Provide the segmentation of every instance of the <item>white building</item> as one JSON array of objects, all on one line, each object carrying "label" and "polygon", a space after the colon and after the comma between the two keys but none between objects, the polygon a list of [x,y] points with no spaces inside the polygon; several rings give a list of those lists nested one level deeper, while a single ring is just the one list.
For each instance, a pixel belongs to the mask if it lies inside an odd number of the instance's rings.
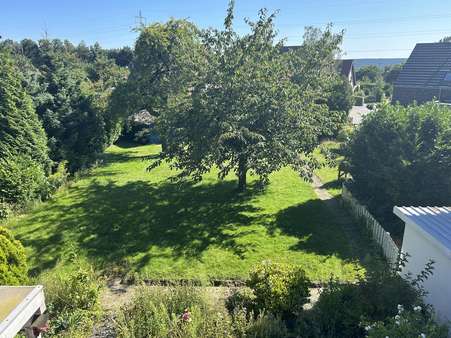
[{"label": "white building", "polygon": [[425,300],[429,304],[433,305],[437,313],[439,319],[443,321],[451,320],[451,207],[394,207],[394,213],[405,222],[405,228],[403,240],[402,251],[410,255],[409,259],[403,272],[406,273],[410,272],[415,276],[424,269],[427,262],[431,259],[435,261],[433,274],[424,284],[425,289],[428,293]]}]

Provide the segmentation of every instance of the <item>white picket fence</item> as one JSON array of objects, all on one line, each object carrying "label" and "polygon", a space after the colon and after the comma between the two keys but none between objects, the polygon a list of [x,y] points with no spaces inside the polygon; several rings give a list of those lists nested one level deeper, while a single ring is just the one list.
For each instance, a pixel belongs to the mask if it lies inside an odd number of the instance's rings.
[{"label": "white picket fence", "polygon": [[397,263],[400,250],[391,237],[389,232],[385,231],[383,227],[379,223],[364,206],[360,204],[358,200],[352,196],[351,192],[347,188],[344,183],[342,186],[342,199],[345,205],[349,207],[349,209],[354,217],[366,225],[372,236],[372,238],[380,247],[389,264],[393,266]]}]

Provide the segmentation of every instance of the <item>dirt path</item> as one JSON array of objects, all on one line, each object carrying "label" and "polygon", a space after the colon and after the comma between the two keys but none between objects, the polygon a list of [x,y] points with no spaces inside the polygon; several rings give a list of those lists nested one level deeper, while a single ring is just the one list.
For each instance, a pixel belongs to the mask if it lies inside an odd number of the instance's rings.
[{"label": "dirt path", "polygon": [[358,225],[352,217],[347,212],[340,203],[338,199],[331,195],[323,186],[323,184],[318,176],[313,175],[313,179],[312,186],[318,198],[324,202],[329,208],[333,214],[336,221],[342,228],[350,244],[353,256],[358,257],[362,260],[366,254],[362,249],[362,245],[363,237]]}]

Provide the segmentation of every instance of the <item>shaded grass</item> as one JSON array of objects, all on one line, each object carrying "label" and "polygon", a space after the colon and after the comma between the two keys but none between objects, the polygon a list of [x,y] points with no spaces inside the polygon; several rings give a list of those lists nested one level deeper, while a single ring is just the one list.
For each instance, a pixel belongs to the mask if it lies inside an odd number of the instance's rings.
[{"label": "shaded grass", "polygon": [[[323,186],[332,196],[337,197],[341,196],[341,188],[342,182],[338,178],[338,166],[330,166],[327,162],[325,156],[321,152],[319,147],[314,151],[314,155],[323,166],[315,171],[315,173],[320,179],[323,184]],[[338,149],[340,145],[338,142],[331,141],[323,142],[321,146],[325,147],[332,151]]]},{"label": "shaded grass", "polygon": [[159,279],[244,279],[252,266],[266,259],[301,265],[312,280],[325,281],[332,275],[343,280],[353,280],[363,270],[351,250],[342,230],[324,204],[316,196],[310,185],[302,180],[290,169],[284,169],[271,175],[269,187],[263,191],[256,189],[254,178],[250,177],[250,188],[246,193],[236,194],[236,179],[232,176],[218,182],[215,171],[206,175],[200,184],[187,183],[179,184],[171,183],[166,179],[175,174],[165,164],[148,173],[145,169],[151,163],[145,157],[159,152],[160,146],[121,147],[113,146],[106,151],[104,164],[56,195],[53,200],[41,205],[29,214],[9,220],[9,225],[26,247],[31,268],[36,273],[54,267],[59,259],[73,250],[100,268],[123,266],[138,273],[142,278]]}]

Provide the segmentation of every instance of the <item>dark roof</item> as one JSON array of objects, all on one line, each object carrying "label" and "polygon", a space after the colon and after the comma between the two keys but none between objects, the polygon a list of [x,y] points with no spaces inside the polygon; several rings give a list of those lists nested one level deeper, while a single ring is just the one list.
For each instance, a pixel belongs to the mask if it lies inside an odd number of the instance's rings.
[{"label": "dark roof", "polygon": [[399,75],[394,85],[405,86],[436,87],[447,86],[451,86],[450,76],[451,70],[451,43],[418,43],[415,47]]},{"label": "dark roof", "polygon": [[347,77],[348,77],[352,69],[353,63],[354,60],[350,59],[345,59],[343,60],[338,60],[337,62],[337,66],[341,74]]}]

